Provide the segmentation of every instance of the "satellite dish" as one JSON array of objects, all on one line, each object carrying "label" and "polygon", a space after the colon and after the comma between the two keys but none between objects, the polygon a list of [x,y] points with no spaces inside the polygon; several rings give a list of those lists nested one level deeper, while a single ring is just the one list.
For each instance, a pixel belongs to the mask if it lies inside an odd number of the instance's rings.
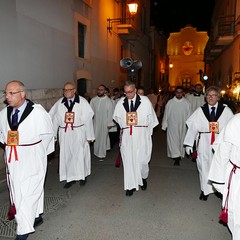
[{"label": "satellite dish", "polygon": [[123,68],[128,68],[132,66],[133,62],[133,60],[131,58],[127,57],[128,58],[124,58],[120,60],[120,66]]}]

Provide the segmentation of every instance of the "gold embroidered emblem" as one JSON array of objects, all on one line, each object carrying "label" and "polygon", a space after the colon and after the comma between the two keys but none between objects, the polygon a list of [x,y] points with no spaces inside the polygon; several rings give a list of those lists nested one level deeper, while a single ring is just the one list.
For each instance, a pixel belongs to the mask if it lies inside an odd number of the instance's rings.
[{"label": "gold embroidered emblem", "polygon": [[18,146],[19,144],[19,132],[16,130],[9,130],[8,132],[7,141],[7,145],[10,146]]},{"label": "gold embroidered emblem", "polygon": [[67,123],[73,124],[74,122],[74,112],[66,112],[65,115],[65,123],[66,123],[69,124]]},{"label": "gold embroidered emblem", "polygon": [[217,122],[209,122],[209,130],[210,132],[219,133],[219,123]]},{"label": "gold embroidered emblem", "polygon": [[126,115],[126,122],[127,126],[136,126],[138,123],[138,119],[137,112],[127,112]]}]

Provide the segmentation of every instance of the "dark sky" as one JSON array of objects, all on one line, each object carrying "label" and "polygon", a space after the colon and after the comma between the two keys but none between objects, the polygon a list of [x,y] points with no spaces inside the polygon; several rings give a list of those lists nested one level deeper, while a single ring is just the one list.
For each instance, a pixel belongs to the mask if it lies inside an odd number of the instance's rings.
[{"label": "dark sky", "polygon": [[202,0],[198,1],[192,0],[184,0],[186,1],[178,0],[151,0],[151,24],[156,26],[159,30],[164,32],[167,35],[172,32],[179,32],[181,28],[184,28],[188,23],[194,27],[199,31],[209,31],[211,23],[211,17],[213,12],[214,4],[215,0]]}]

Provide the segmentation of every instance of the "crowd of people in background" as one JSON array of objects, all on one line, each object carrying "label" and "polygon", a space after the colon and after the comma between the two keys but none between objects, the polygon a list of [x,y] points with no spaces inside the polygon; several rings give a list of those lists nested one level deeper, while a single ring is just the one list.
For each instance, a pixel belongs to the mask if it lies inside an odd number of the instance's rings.
[{"label": "crowd of people in background", "polygon": [[[160,123],[162,131],[166,132],[167,148],[167,156],[174,160],[174,166],[178,167],[186,155],[191,157],[192,161],[196,163],[199,174],[200,186],[200,200],[207,201],[209,194],[215,193],[217,197],[222,198],[223,212],[220,217],[222,221],[228,223],[234,239],[240,239],[240,211],[238,206],[240,202],[240,192],[239,175],[240,164],[238,158],[240,150],[239,125],[239,115],[234,115],[237,111],[237,106],[227,94],[221,97],[220,88],[213,86],[207,88],[204,94],[202,84],[191,85],[187,91],[181,86],[177,86],[173,92],[160,91],[156,92],[152,89],[145,90],[142,86],[136,87],[134,82],[130,81],[125,82],[123,88],[115,88],[111,91],[106,85],[100,84],[97,88],[96,96],[90,96],[89,92],[79,97],[74,82],[66,82],[63,87],[63,97],[56,102],[48,113],[39,105],[26,98],[25,87],[22,82],[15,80],[6,84],[5,93],[8,106],[0,112],[0,142],[5,145],[5,157],[11,204],[9,216],[16,219],[17,225],[17,235],[16,240],[25,240],[38,224],[42,224],[44,186],[47,164],[47,155],[54,151],[54,140],[59,142],[60,149],[59,162],[59,181],[65,181],[64,188],[68,189],[77,182],[82,186],[86,184],[87,178],[91,173],[91,146],[93,150],[93,154],[101,161],[105,160],[108,151],[118,144],[119,152],[123,166],[124,180],[124,188],[127,196],[132,196],[134,192],[139,190],[139,186],[144,192],[147,188],[147,181],[152,149],[152,135],[156,126]],[[231,183],[234,190],[230,190]]]}]

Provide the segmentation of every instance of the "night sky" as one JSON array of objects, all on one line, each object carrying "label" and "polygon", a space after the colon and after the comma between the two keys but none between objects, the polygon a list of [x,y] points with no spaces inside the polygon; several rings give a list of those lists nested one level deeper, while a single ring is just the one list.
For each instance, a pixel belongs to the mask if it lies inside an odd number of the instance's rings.
[{"label": "night sky", "polygon": [[213,12],[214,4],[215,0],[200,0],[202,1],[186,0],[183,1],[179,0],[151,0],[151,25],[156,26],[159,30],[164,32],[167,36],[172,32],[179,32],[181,28],[184,28],[188,23],[193,27],[197,28],[197,31],[207,31],[209,32],[211,24],[211,17]]}]

